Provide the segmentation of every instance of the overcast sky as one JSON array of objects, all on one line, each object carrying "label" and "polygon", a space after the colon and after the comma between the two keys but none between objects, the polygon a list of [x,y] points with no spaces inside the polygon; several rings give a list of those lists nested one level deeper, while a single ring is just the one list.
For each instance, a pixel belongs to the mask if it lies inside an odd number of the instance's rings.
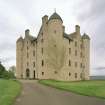
[{"label": "overcast sky", "polygon": [[41,25],[41,19],[45,14],[49,16],[54,13],[54,8],[56,8],[57,13],[61,16],[63,20],[63,24],[64,24],[66,28],[66,32],[69,33],[73,32],[76,24],[79,24],[81,28],[81,34],[86,33],[90,36],[91,40],[91,52],[90,50],[91,56],[91,75],[105,75],[105,0],[0,0],[0,58],[5,66],[8,68],[10,66],[15,65],[16,61],[16,46],[16,41],[18,37],[23,36],[24,38],[24,33],[25,29],[30,29],[31,33],[33,36],[37,36],[39,30]]}]

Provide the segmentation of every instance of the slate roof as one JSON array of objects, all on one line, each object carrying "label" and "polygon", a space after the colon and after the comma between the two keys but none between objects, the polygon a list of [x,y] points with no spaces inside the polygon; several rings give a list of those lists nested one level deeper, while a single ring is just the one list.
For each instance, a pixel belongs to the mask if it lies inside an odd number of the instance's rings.
[{"label": "slate roof", "polygon": [[55,12],[50,16],[49,21],[53,19],[57,19],[62,21],[63,22],[62,18]]},{"label": "slate roof", "polygon": [[90,41],[90,37],[85,33],[84,34],[82,37],[84,39],[89,39]]}]

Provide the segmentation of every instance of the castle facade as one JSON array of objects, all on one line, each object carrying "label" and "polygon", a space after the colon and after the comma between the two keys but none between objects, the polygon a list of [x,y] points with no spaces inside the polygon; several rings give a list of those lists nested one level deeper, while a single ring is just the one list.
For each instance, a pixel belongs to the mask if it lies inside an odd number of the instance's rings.
[{"label": "castle facade", "polygon": [[66,81],[88,80],[89,80],[90,59],[90,39],[88,35],[84,33],[85,34],[81,35],[80,30],[80,26],[78,25],[75,26],[75,32],[68,34],[65,31],[65,26],[63,25],[63,21],[61,17],[55,12],[49,17],[46,15],[42,17],[42,24],[37,37],[34,37],[30,35],[30,33],[29,29],[25,30],[25,37],[20,37],[17,39],[16,46],[16,76],[17,78],[26,79],[52,79]]}]

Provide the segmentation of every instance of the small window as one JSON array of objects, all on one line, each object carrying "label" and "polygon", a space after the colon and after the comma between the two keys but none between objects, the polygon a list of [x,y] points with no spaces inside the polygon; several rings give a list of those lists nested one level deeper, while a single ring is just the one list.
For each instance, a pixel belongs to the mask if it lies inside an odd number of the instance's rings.
[{"label": "small window", "polygon": [[43,37],[43,32],[41,33],[42,35]]},{"label": "small window", "polygon": [[71,41],[70,40],[69,38],[69,45]]},{"label": "small window", "polygon": [[33,43],[33,46],[35,46],[35,43]]},{"label": "small window", "polygon": [[82,68],[82,63],[80,63],[80,68]]},{"label": "small window", "polygon": [[35,67],[35,62],[33,62],[33,67]]},{"label": "small window", "polygon": [[69,76],[71,76],[71,73],[69,71]]},{"label": "small window", "polygon": [[56,47],[56,44],[53,46]]},{"label": "small window", "polygon": [[75,56],[77,56],[77,50],[75,50]]},{"label": "small window", "polygon": [[27,51],[29,49],[27,45]]},{"label": "small window", "polygon": [[53,72],[56,74],[59,72],[55,71]]},{"label": "small window", "polygon": [[77,62],[75,62],[75,67],[77,67]]},{"label": "small window", "polygon": [[56,30],[54,30],[55,35],[56,34]]},{"label": "small window", "polygon": [[44,72],[42,72],[42,75],[44,75]]},{"label": "small window", "polygon": [[29,58],[29,54],[27,52],[27,58]]},{"label": "small window", "polygon": [[77,73],[75,73],[75,78],[77,78]]},{"label": "small window", "polygon": [[42,56],[43,54],[43,48],[41,49],[42,51]]},{"label": "small window", "polygon": [[71,48],[69,48],[69,54],[71,54]]},{"label": "small window", "polygon": [[33,52],[33,56],[35,56],[35,49]]},{"label": "small window", "polygon": [[69,59],[69,66],[71,66],[71,61]]},{"label": "small window", "polygon": [[80,47],[82,50],[83,47],[81,43]]},{"label": "small window", "polygon": [[42,66],[44,66],[44,61],[42,59]]},{"label": "small window", "polygon": [[77,47],[77,41],[75,41],[75,47]]},{"label": "small window", "polygon": [[28,45],[28,40],[27,43]]},{"label": "small window", "polygon": [[41,40],[42,44],[44,40],[43,41],[43,37]]}]

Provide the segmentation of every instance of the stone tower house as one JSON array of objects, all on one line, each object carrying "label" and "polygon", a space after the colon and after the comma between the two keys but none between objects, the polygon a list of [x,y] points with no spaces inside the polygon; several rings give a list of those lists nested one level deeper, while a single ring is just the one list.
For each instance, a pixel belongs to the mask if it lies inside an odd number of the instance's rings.
[{"label": "stone tower house", "polygon": [[69,34],[65,33],[65,26],[63,26],[63,21],[59,15],[55,12],[48,18],[48,16],[46,15],[42,17],[42,24],[38,34],[37,38],[30,35],[30,31],[27,29],[25,32],[25,37],[23,38],[21,37],[17,39],[16,46],[16,76],[17,78],[30,79],[51,79],[67,81],[71,81],[84,80],[82,79],[88,80],[89,78],[90,57],[90,39],[88,35],[87,34],[81,35],[80,32],[80,26],[76,25],[75,28],[75,32]]}]

